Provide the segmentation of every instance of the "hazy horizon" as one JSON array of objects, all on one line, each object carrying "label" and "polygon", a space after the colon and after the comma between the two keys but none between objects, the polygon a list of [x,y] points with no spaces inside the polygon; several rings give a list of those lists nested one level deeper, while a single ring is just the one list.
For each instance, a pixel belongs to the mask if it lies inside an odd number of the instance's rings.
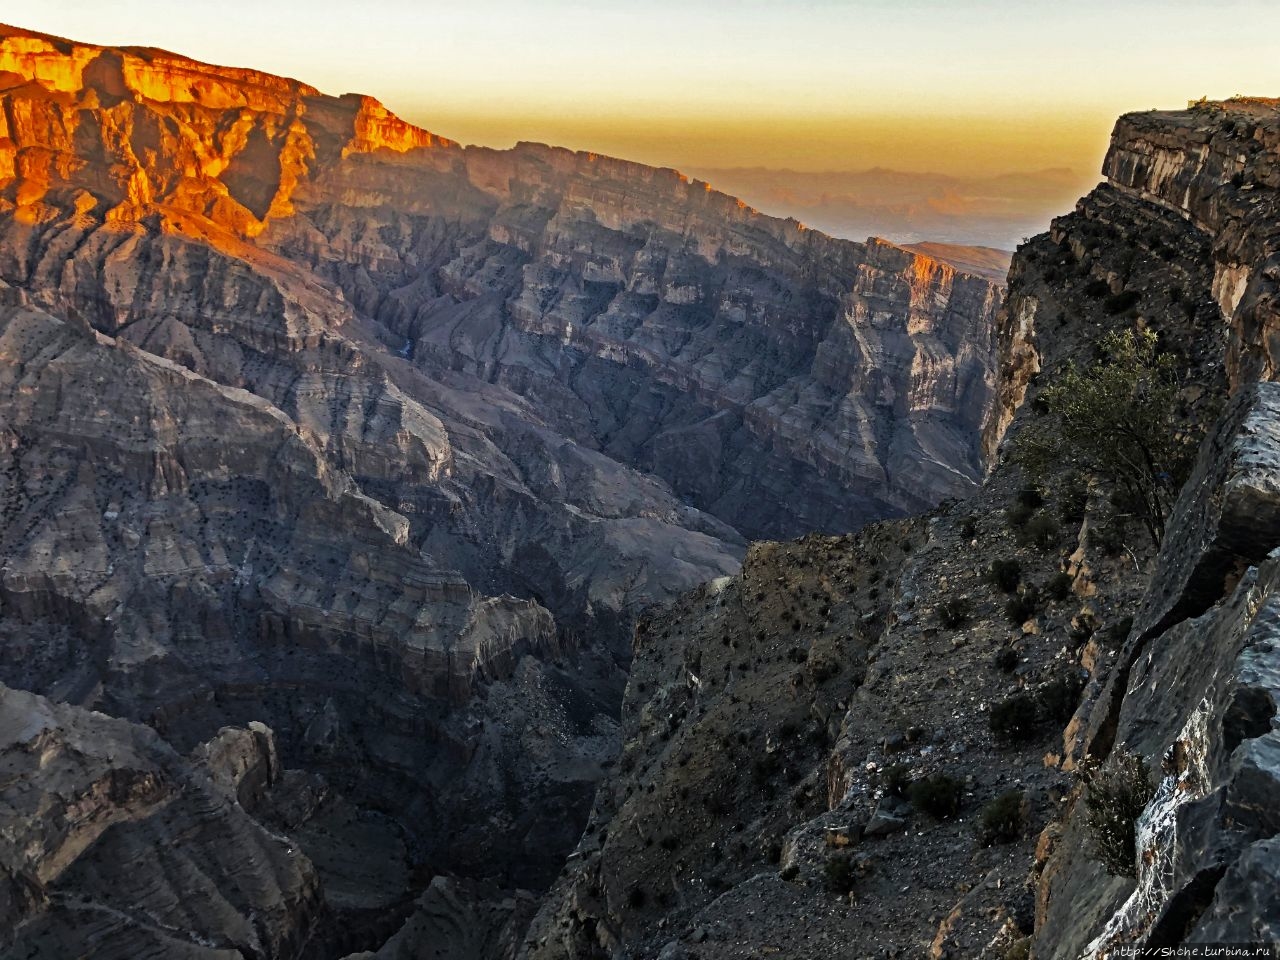
[{"label": "hazy horizon", "polygon": [[[15,18],[14,25],[92,43],[160,47],[202,60],[292,76],[329,93],[369,93],[410,122],[462,143],[504,148],[524,139],[602,153],[698,175],[719,171],[715,184],[764,210],[855,239],[865,225],[889,224],[869,231],[909,242],[924,237],[1005,246],[1038,229],[1096,182],[1112,125],[1124,111],[1182,107],[1188,99],[1271,92],[1280,6],[1256,0],[1107,3],[1089,0],[1060,9],[989,0],[960,9],[939,0],[812,0],[783,6],[758,0],[713,5],[709,0],[655,0],[642,9],[617,2],[478,0],[466,5],[385,0],[353,10],[341,0],[169,4],[137,0],[126,10],[85,0],[49,0]],[[879,185],[890,193],[870,199],[810,190],[813,177],[867,176],[881,171],[924,177],[937,195],[924,197],[904,180]],[[940,180],[988,181],[1007,175],[1042,182],[1042,192],[1011,198],[959,191]],[[1205,31],[1229,9],[1251,27],[1242,37]]]},{"label": "hazy horizon", "polygon": [[[1096,173],[1113,121],[1123,111],[1182,106],[1190,98],[1268,92],[1280,22],[1280,7],[1257,0],[1108,3],[1090,0],[1059,8],[993,0],[959,9],[940,0],[885,2],[818,0],[782,5],[758,1],[654,0],[642,9],[618,2],[476,0],[466,5],[388,0],[353,9],[339,0],[281,0],[270,5],[239,0],[182,4],[136,0],[126,9],[89,0],[46,0],[37,8],[3,16],[17,25],[93,43],[159,46],[204,60],[291,75],[330,93],[369,93],[412,122],[462,142],[495,146],[537,140],[676,167],[751,167],[855,171],[881,166],[901,171],[973,175],[1067,167],[1085,178]],[[1206,31],[1230,8],[1248,31]]]}]

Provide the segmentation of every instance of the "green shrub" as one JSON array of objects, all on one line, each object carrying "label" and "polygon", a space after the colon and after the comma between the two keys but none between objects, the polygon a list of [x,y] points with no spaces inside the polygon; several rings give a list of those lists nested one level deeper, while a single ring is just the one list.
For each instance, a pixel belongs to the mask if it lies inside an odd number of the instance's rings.
[{"label": "green shrub", "polygon": [[1083,684],[1080,678],[1072,673],[1058,676],[1041,687],[1037,693],[1041,718],[1047,723],[1061,726],[1068,722],[1077,708]]},{"label": "green shrub", "polygon": [[943,627],[947,629],[955,629],[965,624],[970,620],[972,612],[972,605],[969,599],[963,596],[949,598],[939,606],[939,619]]},{"label": "green shrub", "polygon": [[[1101,482],[1109,492],[1121,495],[1133,508],[1125,511],[1141,521],[1152,541],[1158,548],[1172,503],[1193,459],[1201,430],[1189,427],[1179,412],[1179,357],[1159,350],[1155,333],[1130,330],[1106,336],[1099,345],[1100,359],[1085,370],[1069,365],[1043,393],[1052,415],[1035,420],[1018,436],[1015,458],[1032,477],[1045,478],[1061,472],[1063,465],[1070,465],[1076,473]],[[1135,303],[1139,295],[1133,290],[1107,298],[1107,308],[1119,312]]]},{"label": "green shrub", "polygon": [[1072,595],[1073,579],[1071,575],[1065,572],[1059,572],[1050,579],[1046,586],[1046,593],[1054,602],[1061,602],[1066,600]]},{"label": "green shrub", "polygon": [[1088,541],[1106,556],[1115,556],[1123,552],[1125,546],[1126,524],[1122,514],[1110,513],[1090,528]]},{"label": "green shrub", "polygon": [[1085,825],[1090,837],[1093,855],[1114,875],[1136,877],[1136,821],[1155,793],[1146,761],[1140,756],[1120,747],[1103,764],[1088,776],[1084,801],[1086,810]]},{"label": "green shrub", "polygon": [[1038,719],[1035,699],[1027,692],[1019,692],[1003,700],[993,704],[989,713],[989,724],[991,731],[999,737],[1012,742],[1028,741],[1034,737],[1038,728]]},{"label": "green shrub", "polygon": [[1005,510],[1007,521],[1011,529],[1017,532],[1023,529],[1036,511],[1033,507],[1021,502],[1017,502]]},{"label": "green shrub", "polygon": [[848,894],[853,888],[855,877],[854,867],[850,856],[843,854],[830,856],[824,867],[824,874],[826,886],[829,891],[841,895]]},{"label": "green shrub", "polygon": [[1052,515],[1045,511],[1038,511],[1023,524],[1016,534],[1017,540],[1021,546],[1033,546],[1043,549],[1048,549],[1054,546],[1058,540],[1060,529],[1058,522]]},{"label": "green shrub", "polygon": [[1062,522],[1069,524],[1078,524],[1082,522],[1085,516],[1088,499],[1088,488],[1083,478],[1078,474],[1073,474],[1063,485],[1058,493],[1058,504],[1059,516]]},{"label": "green shrub", "polygon": [[1025,797],[1021,790],[1013,789],[1002,794],[985,805],[975,825],[975,830],[979,843],[984,846],[990,846],[994,844],[1016,842],[1022,835],[1026,826]]},{"label": "green shrub", "polygon": [[960,809],[963,796],[963,782],[946,774],[938,773],[917,781],[910,786],[910,798],[913,806],[937,819],[947,819],[954,816]]},{"label": "green shrub", "polygon": [[1034,617],[1039,609],[1040,603],[1038,593],[1034,588],[1027,586],[1019,593],[1011,597],[1008,601],[1005,610],[1006,616],[1012,626],[1019,626]]},{"label": "green shrub", "polygon": [[989,568],[987,578],[989,582],[1005,593],[1013,593],[1018,587],[1021,582],[1021,565],[1016,559],[1001,559],[992,562]]}]

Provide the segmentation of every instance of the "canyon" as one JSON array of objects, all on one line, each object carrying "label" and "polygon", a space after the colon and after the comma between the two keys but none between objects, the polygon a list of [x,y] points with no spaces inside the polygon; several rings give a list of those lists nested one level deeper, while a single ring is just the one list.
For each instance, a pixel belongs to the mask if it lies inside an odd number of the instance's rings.
[{"label": "canyon", "polygon": [[739,569],[750,539],[845,532],[973,491],[982,477],[981,426],[994,395],[1001,286],[942,261],[875,239],[855,244],[764,215],[677,172],[529,143],[508,151],[467,148],[401,121],[369,96],[329,97],[300,82],[141,48],[104,48],[6,27],[0,33],[0,594],[0,674],[5,760],[4,950],[19,955],[270,957],[412,956],[424,940],[467,957],[511,950],[580,837],[598,784],[619,758],[621,703],[636,616]]},{"label": "canyon", "polygon": [[[1280,100],[1244,98],[1120,118],[1103,168],[1107,180],[1015,254],[999,330],[999,379],[983,442],[992,467],[979,492],[909,519],[873,524],[850,536],[753,545],[739,575],[704,586],[636,627],[636,656],[623,710],[624,759],[600,787],[584,839],[532,924],[522,955],[532,958],[718,958],[834,956],[1081,960],[1217,944],[1275,944],[1280,923],[1275,881],[1280,782],[1275,590],[1279,475],[1274,350]],[[1023,452],[1052,412],[1051,389],[1067,371],[1097,363],[1110,334],[1149,330],[1173,364],[1177,428],[1200,448],[1157,544],[1140,531],[1119,500],[1063,458],[1035,477]],[[1130,838],[1110,864],[1101,853],[1095,791],[1124,763],[1141,765],[1150,793],[1131,788]]]},{"label": "canyon", "polygon": [[[0,953],[21,957],[374,960],[807,960],[815,956],[1072,960],[1120,956],[1121,948],[1280,940],[1276,842],[1280,832],[1280,649],[1274,608],[1280,558],[1280,399],[1276,389],[1280,101],[1248,97],[1120,117],[1096,188],[1015,253],[1003,286],[993,251],[840,240],[758,211],[678,172],[530,143],[505,151],[464,147],[401,121],[368,96],[328,97],[300,82],[141,48],[105,48],[3,27],[0,54]],[[1153,537],[1118,496],[1067,456],[1034,470],[1027,451],[1054,421],[1054,384],[1108,360],[1105,344],[1150,334],[1176,381],[1168,414],[1190,462],[1157,480],[1170,509]],[[1125,762],[1145,771],[1126,841],[1109,861],[1097,849],[1096,789]]]}]

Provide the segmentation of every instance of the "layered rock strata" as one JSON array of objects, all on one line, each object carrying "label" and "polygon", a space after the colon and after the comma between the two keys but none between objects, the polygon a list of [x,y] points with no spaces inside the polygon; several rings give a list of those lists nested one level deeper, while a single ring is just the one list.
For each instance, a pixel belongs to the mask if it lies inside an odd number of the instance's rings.
[{"label": "layered rock strata", "polygon": [[[503,889],[546,886],[579,836],[595,786],[617,751],[617,713],[636,613],[738,569],[748,537],[850,529],[972,490],[983,468],[976,437],[992,393],[998,285],[890,244],[841,242],[756,211],[676,172],[527,143],[507,152],[465,148],[400,120],[368,96],[329,97],[298,81],[198,63],[160,50],[102,48],[4,27],[0,39],[0,487],[0,681],[149,726],[176,748],[236,766],[248,743],[219,729],[272,728],[281,784],[262,816],[308,851],[321,893],[315,914],[253,955],[288,956],[306,926],[308,955],[329,957],[377,946],[402,922],[423,923],[423,889],[462,902],[514,944],[528,905]],[[236,799],[247,811],[266,800],[261,769],[236,781]],[[465,873],[439,889],[425,885],[434,874]]]}]

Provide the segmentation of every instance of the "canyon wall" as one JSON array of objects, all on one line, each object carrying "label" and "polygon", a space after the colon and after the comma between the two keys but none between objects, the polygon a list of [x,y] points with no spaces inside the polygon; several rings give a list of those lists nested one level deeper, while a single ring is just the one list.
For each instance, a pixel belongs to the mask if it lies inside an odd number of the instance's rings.
[{"label": "canyon wall", "polygon": [[[242,749],[230,730],[271,729],[274,774],[255,774],[227,801],[301,854],[287,909],[255,934],[213,935],[204,921],[130,920],[120,930],[159,929],[193,955],[335,957],[377,947],[413,949],[396,928],[449,931],[463,957],[480,916],[513,946],[532,910],[519,888],[545,889],[580,836],[597,784],[618,755],[618,711],[636,615],[738,570],[749,538],[846,531],[974,490],[983,470],[978,437],[993,389],[998,285],[885,242],[849,243],[770,217],[677,172],[528,143],[505,152],[463,147],[401,121],[368,96],[329,97],[300,82],[142,48],[107,49],[3,27],[0,41],[0,683],[48,699],[58,728],[110,718],[151,729],[181,766]],[[123,909],[75,871],[34,875],[15,861],[5,865],[27,947],[56,955]],[[119,832],[105,813],[106,832],[66,855],[80,863]],[[228,876],[207,869],[204,889],[228,899]],[[54,896],[91,907],[53,916]]]}]

